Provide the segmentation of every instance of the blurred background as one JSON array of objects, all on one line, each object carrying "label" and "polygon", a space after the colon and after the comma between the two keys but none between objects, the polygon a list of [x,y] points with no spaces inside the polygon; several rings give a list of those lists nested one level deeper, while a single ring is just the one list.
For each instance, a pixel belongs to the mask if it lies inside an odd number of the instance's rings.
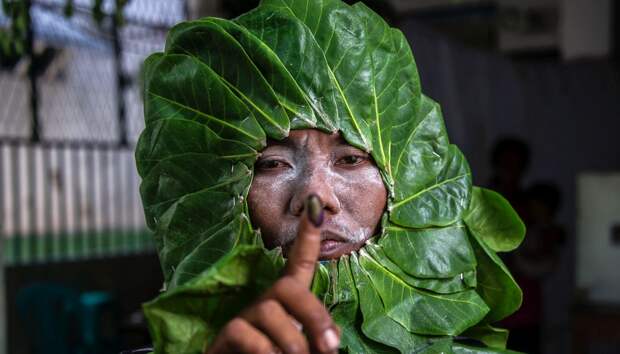
[{"label": "blurred background", "polygon": [[[137,348],[151,343],[139,306],[158,294],[163,279],[141,208],[133,150],[143,124],[140,89],[140,66],[147,55],[163,49],[166,31],[181,20],[206,16],[234,17],[256,6],[257,0],[2,0],[0,19],[0,353],[117,353],[122,349]],[[476,183],[499,191],[510,200],[528,227],[525,245],[505,259],[526,294],[523,309],[500,324],[511,330],[510,347],[532,353],[620,353],[620,70],[620,4],[612,0],[377,0],[364,2],[405,33],[413,48],[425,93],[441,103],[449,136],[467,155]]]}]

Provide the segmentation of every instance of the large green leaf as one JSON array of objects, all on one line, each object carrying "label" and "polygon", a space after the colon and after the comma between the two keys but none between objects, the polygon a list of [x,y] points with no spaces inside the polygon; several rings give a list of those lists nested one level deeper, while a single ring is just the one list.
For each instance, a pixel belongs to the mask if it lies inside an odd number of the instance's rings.
[{"label": "large green leaf", "polygon": [[[355,285],[359,291],[361,308],[364,318],[362,329],[365,335],[374,340],[398,349],[402,353],[406,353],[412,348],[422,348],[431,344],[431,339],[411,333],[401,324],[387,314],[387,310],[384,306],[380,296],[374,286],[369,274],[362,267],[356,255],[352,255],[350,259],[352,272],[355,279]],[[347,263],[345,259],[340,263]]]},{"label": "large green leaf", "polygon": [[141,177],[145,178],[153,167],[161,160],[175,156],[193,153],[214,155],[221,159],[236,161],[243,161],[250,169],[258,155],[257,151],[236,140],[225,140],[221,138],[206,126],[194,121],[170,118],[158,120],[148,125],[142,133],[136,149],[136,159],[140,162],[138,171]]},{"label": "large green leaf", "polygon": [[153,54],[145,61],[146,73],[144,92],[145,118],[147,125],[161,119],[184,119],[198,122],[207,126],[221,138],[235,140],[246,144],[256,149],[260,149],[265,146],[265,134],[251,112],[214,71],[194,57],[180,54]]},{"label": "large green leaf", "polygon": [[[332,263],[332,276],[336,278],[333,280],[334,287],[333,292],[335,297],[330,308],[331,315],[342,331],[341,344],[341,348],[345,350],[349,353],[393,353],[394,351],[391,347],[380,344],[382,343],[388,343],[380,338],[368,334],[367,328],[372,321],[368,320],[366,316],[368,303],[365,295],[356,291],[359,287],[355,288],[360,283],[352,272],[352,268],[358,270],[359,267],[352,266],[347,255],[338,261]],[[362,334],[360,328],[362,325],[362,313],[364,313],[364,332],[368,337]],[[401,338],[404,344],[409,340],[409,336]],[[370,305],[375,307],[379,303],[374,303]],[[403,345],[396,343],[396,348]],[[360,299],[362,300],[361,309],[360,308]]]},{"label": "large green leaf", "polygon": [[253,240],[254,235],[247,219],[242,213],[239,217],[230,221],[227,225],[223,226],[213,233],[208,235],[196,246],[193,249],[177,266],[169,285],[171,287],[175,287],[192,279],[211,266],[218,260],[232,250],[235,245],[242,244],[251,244]]},{"label": "large green leaf", "polygon": [[[398,189],[398,178],[396,182],[394,203],[390,206],[390,220],[396,224],[409,227],[416,228],[431,226],[444,226],[449,225],[459,220],[469,204],[471,187],[471,172],[463,154],[454,145],[450,145],[442,162],[442,166],[438,173],[433,175],[426,184],[417,184],[411,189]],[[424,173],[428,172],[434,173],[430,170],[423,170],[409,169],[406,174]]]},{"label": "large green leaf", "polygon": [[[166,282],[170,281],[178,264],[186,258],[197,246],[220,230],[241,214],[243,206],[237,199],[228,193],[215,190],[209,190],[185,196],[170,206],[158,221],[155,231],[155,237],[158,245],[159,256]],[[217,222],[212,221],[217,218]]]},{"label": "large green leaf", "polygon": [[289,119],[283,106],[281,106],[275,93],[239,42],[220,25],[226,22],[207,19],[199,21],[182,23],[176,26],[170,31],[166,45],[166,51],[169,55],[174,53],[183,54],[196,59],[199,63],[212,72],[238,97],[244,102],[246,107],[251,110],[269,137],[281,139],[288,135]]},{"label": "large green leaf", "polygon": [[501,320],[514,312],[520,307],[522,300],[522,292],[507,268],[495,252],[474,235],[472,238],[472,243],[478,262],[478,268],[477,291],[487,304],[489,305],[491,310],[485,319],[485,322],[492,323]]},{"label": "large green leaf", "polygon": [[388,258],[400,266],[403,271],[413,276],[421,278],[451,278],[475,269],[476,261],[472,248],[469,244],[467,230],[464,225],[455,225],[448,227],[420,229],[407,229],[389,225],[385,229],[385,237],[379,238],[378,243]]},{"label": "large green leaf", "polygon": [[507,344],[508,336],[508,330],[500,328],[493,327],[487,324],[488,325],[478,325],[470,328],[462,334],[463,336],[477,340],[491,348],[501,349],[505,349]]},{"label": "large green leaf", "polygon": [[476,274],[474,269],[454,276],[449,278],[418,278],[407,273],[389,258],[384,252],[382,247],[373,243],[369,243],[364,247],[374,259],[380,260],[381,264],[390,272],[405,282],[412,287],[424,289],[443,294],[447,294],[459,292],[467,289],[476,287]]},{"label": "large green leaf", "polygon": [[395,320],[412,333],[431,335],[457,335],[469,327],[479,322],[490,310],[474,290],[467,290],[453,294],[436,294],[412,287],[388,271],[379,261],[372,258],[365,250],[361,248],[359,263],[379,295],[384,305],[387,316]]},{"label": "large green leaf", "polygon": [[464,219],[470,230],[473,233],[489,247],[496,252],[504,252],[514,250],[522,241],[525,235],[525,226],[518,215],[510,205],[508,201],[499,194],[493,191],[483,188],[475,187],[473,190],[471,204]]},{"label": "large green leaf", "polygon": [[460,344],[454,344],[452,347],[452,352],[455,354],[519,354],[519,352],[504,349],[490,348],[477,347]]},{"label": "large green leaf", "polygon": [[267,255],[260,246],[239,246],[227,254],[218,262],[193,280],[166,292],[154,300],[144,305],[144,311],[148,321],[156,353],[202,354],[205,342],[212,340],[222,326],[238,313],[238,309],[247,306],[273,282],[282,268],[282,264]]}]

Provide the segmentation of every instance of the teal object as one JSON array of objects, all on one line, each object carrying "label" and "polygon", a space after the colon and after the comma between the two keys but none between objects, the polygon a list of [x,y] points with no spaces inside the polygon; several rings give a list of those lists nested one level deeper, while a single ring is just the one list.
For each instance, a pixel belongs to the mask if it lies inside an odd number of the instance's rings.
[{"label": "teal object", "polygon": [[107,346],[101,337],[100,319],[106,308],[113,305],[113,297],[110,293],[101,291],[93,291],[82,293],[79,297],[79,317],[81,328],[81,337],[82,341],[80,351],[85,354],[102,353],[102,349]]},{"label": "teal object", "polygon": [[75,353],[78,345],[71,337],[71,328],[79,307],[79,291],[61,285],[50,283],[38,283],[22,289],[17,293],[17,306],[20,319],[25,326],[28,335],[32,340],[32,354],[60,354]]},{"label": "teal object", "polygon": [[102,319],[106,311],[116,312],[114,298],[111,293],[102,291],[89,291],[81,293],[77,290],[57,283],[36,283],[20,290],[17,296],[17,305],[20,318],[26,329],[28,336],[32,338],[32,354],[89,354],[118,352],[118,344],[113,340],[103,338],[101,325]]}]

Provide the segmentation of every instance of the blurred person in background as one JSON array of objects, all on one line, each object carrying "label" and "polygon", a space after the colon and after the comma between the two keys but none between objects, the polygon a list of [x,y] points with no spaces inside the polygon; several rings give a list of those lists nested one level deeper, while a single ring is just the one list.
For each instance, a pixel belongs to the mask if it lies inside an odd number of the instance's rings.
[{"label": "blurred person in background", "polygon": [[488,186],[489,188],[498,192],[506,198],[517,212],[521,215],[526,207],[525,202],[525,194],[523,188],[523,178],[528,169],[530,160],[530,150],[526,143],[520,139],[515,137],[506,137],[497,141],[494,146],[491,153],[491,162],[492,174]]},{"label": "blurred person in background", "polygon": [[541,334],[543,309],[542,286],[545,279],[555,268],[559,255],[559,247],[564,239],[564,231],[555,223],[555,217],[560,205],[560,191],[553,183],[537,182],[526,188],[523,187],[523,179],[528,168],[530,159],[530,150],[526,143],[516,137],[507,137],[498,141],[492,150],[491,161],[493,171],[489,186],[506,197],[524,221],[527,231],[525,240],[519,249],[512,253],[503,255],[503,258],[510,269],[523,292],[523,302],[521,308],[514,314],[502,321],[501,324],[510,330],[508,348],[531,353],[539,353],[541,349]]}]

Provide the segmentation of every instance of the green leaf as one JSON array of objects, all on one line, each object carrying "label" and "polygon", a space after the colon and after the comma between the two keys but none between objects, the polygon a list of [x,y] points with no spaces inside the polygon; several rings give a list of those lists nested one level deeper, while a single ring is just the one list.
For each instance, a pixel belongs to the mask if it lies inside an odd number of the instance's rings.
[{"label": "green leaf", "polygon": [[493,250],[497,252],[505,252],[513,250],[518,247],[523,240],[525,235],[525,226],[518,215],[511,206],[508,201],[499,194],[493,191],[475,186],[473,190],[471,204],[464,219],[470,230],[474,234],[488,246]]},{"label": "green leaf", "polygon": [[73,16],[74,12],[74,0],[66,0],[66,2],[63,10],[64,16],[69,18]]},{"label": "green leaf", "polygon": [[256,246],[238,246],[206,271],[183,285],[167,291],[154,300],[144,305],[144,311],[147,318],[156,353],[203,354],[205,343],[212,340],[222,326],[238,313],[238,309],[247,306],[273,283],[282,268],[282,264],[276,262],[264,252],[263,248]]},{"label": "green leaf", "polygon": [[238,244],[249,244],[254,235],[249,224],[249,220],[243,214],[200,241],[185,258],[178,263],[172,278],[168,286],[173,288],[192,279],[211,266],[218,260],[229,252]]},{"label": "green leaf", "polygon": [[475,270],[471,270],[457,275],[450,278],[418,278],[406,273],[386,255],[381,246],[370,243],[363,248],[375,259],[380,260],[381,264],[390,272],[411,286],[432,291],[436,293],[445,294],[450,294],[476,287],[476,277]]},{"label": "green leaf", "polygon": [[[395,351],[389,347],[382,344],[387,342],[380,338],[371,335],[367,337],[364,334],[368,335],[367,327],[362,334],[360,329],[362,321],[362,313],[364,313],[364,326],[373,321],[367,319],[368,305],[365,294],[356,292],[356,287],[360,284],[358,277],[359,266],[351,265],[348,255],[336,262],[332,262],[332,276],[335,278],[333,282],[334,286],[333,292],[335,297],[330,308],[330,312],[332,317],[341,330],[341,349],[345,349],[349,353],[394,353]],[[409,343],[409,336],[401,338],[401,342],[405,344]],[[362,300],[362,306],[360,311],[360,297]],[[372,303],[371,306],[376,306],[378,303]],[[352,255],[351,260],[356,256]]]},{"label": "green leaf", "polygon": [[515,312],[520,307],[522,300],[522,292],[507,268],[495,252],[488,247],[479,239],[474,234],[471,243],[475,252],[478,262],[477,273],[478,271],[477,291],[491,309],[485,318],[485,323],[492,323],[500,320]]},{"label": "green leaf", "polygon": [[145,116],[147,125],[161,119],[183,119],[197,122],[206,126],[221,138],[239,141],[257,150],[265,146],[265,136],[264,132],[252,114],[241,100],[234,95],[228,86],[224,84],[218,75],[211,69],[193,57],[178,54],[168,55],[155,54],[145,60]]},{"label": "green leaf", "polygon": [[[338,130],[339,118],[345,114],[337,99],[337,89],[333,84],[323,52],[314,39],[309,29],[289,14],[271,11],[264,7],[260,7],[234,20],[263,43],[266,51],[273,53],[278,59],[273,61],[273,67],[282,72],[279,76],[264,74],[274,88],[280,86],[272,83],[282,77],[287,79],[281,83],[283,84],[293,79],[294,83],[287,86],[292,87],[288,92],[288,97],[301,95],[312,109],[316,118],[316,127],[323,130],[332,132]],[[290,124],[298,129],[304,126],[293,119]],[[252,52],[251,46],[248,51]]]},{"label": "green leaf", "polygon": [[390,273],[376,260],[371,257],[365,250],[360,249],[359,264],[367,275],[382,300],[387,316],[399,323],[409,331],[413,333],[429,335],[456,335],[480,321],[489,311],[488,307],[473,289],[453,294],[435,294],[411,287],[402,280]]},{"label": "green leaf", "polygon": [[[454,145],[450,145],[440,171],[426,184],[416,186],[410,189],[404,189],[398,188],[399,179],[396,180],[394,203],[390,206],[390,221],[398,225],[414,228],[418,228],[430,226],[444,226],[452,224],[459,220],[469,204],[471,188],[471,173],[468,165],[463,155]],[[413,174],[417,173],[422,174],[432,172],[424,169],[420,170],[409,169],[408,173]]]},{"label": "green leaf", "polygon": [[239,42],[221,26],[225,22],[208,19],[204,19],[199,21],[185,22],[175,26],[170,32],[166,44],[166,51],[167,55],[180,54],[193,58],[217,77],[218,81],[226,85],[245,105],[253,114],[269,137],[277,139],[282,139],[288,135],[289,127],[289,119],[284,109],[280,104],[275,93]]},{"label": "green leaf", "polygon": [[[374,340],[397,349],[402,353],[407,353],[412,348],[418,348],[429,346],[432,342],[427,338],[411,333],[400,323],[388,315],[388,309],[383,306],[382,300],[372,281],[371,276],[362,266],[356,255],[352,254],[350,257],[350,265],[355,281],[355,285],[359,292],[361,310],[363,314],[364,318],[362,329],[365,335]],[[347,263],[343,259],[340,263]],[[365,256],[359,255],[361,259]]]},{"label": "green leaf", "polygon": [[443,167],[449,144],[439,105],[426,96],[422,95],[421,103],[416,114],[409,118],[396,122],[392,130],[391,145],[391,170],[398,194],[401,199],[406,197],[406,191],[416,190],[423,186],[432,184]]},{"label": "green leaf", "polygon": [[177,265],[184,259],[204,240],[209,238],[223,227],[239,216],[244,208],[237,198],[221,188],[216,188],[211,190],[206,190],[184,196],[169,206],[157,222],[157,226],[155,230],[155,236],[160,258],[166,281],[169,281]]},{"label": "green leaf", "polygon": [[455,354],[519,354],[519,352],[503,349],[477,347],[460,344],[454,344],[452,347],[452,352]]},{"label": "green leaf", "polygon": [[466,337],[478,340],[486,345],[491,348],[501,349],[505,349],[507,344],[508,336],[508,330],[500,328],[493,327],[489,325],[477,325],[465,331],[462,335]]},{"label": "green leaf", "polygon": [[311,99],[303,90],[276,53],[259,38],[248,29],[234,22],[215,18],[211,18],[210,21],[214,21],[241,45],[253,64],[274,92],[279,102],[287,111],[291,127],[295,129],[308,128],[313,128],[317,126],[317,120],[313,107],[313,103]]},{"label": "green leaf", "polygon": [[450,278],[473,270],[476,265],[476,260],[468,239],[467,230],[464,225],[454,225],[449,227],[421,229],[408,229],[392,226],[385,227],[386,236],[380,238],[377,242],[382,248],[386,256],[395,263],[405,272],[413,276],[421,278]]},{"label": "green leaf", "polygon": [[94,0],[91,9],[92,14],[93,18],[99,26],[102,22],[104,18],[105,14],[103,10],[103,0]]},{"label": "green leaf", "polygon": [[223,140],[207,126],[194,121],[170,118],[158,120],[147,126],[140,136],[136,149],[136,160],[140,161],[137,167],[141,177],[145,178],[157,163],[167,158],[194,153],[217,156],[218,160],[242,161],[248,168],[252,168],[255,161],[258,156],[258,152],[247,145],[235,140]]}]

